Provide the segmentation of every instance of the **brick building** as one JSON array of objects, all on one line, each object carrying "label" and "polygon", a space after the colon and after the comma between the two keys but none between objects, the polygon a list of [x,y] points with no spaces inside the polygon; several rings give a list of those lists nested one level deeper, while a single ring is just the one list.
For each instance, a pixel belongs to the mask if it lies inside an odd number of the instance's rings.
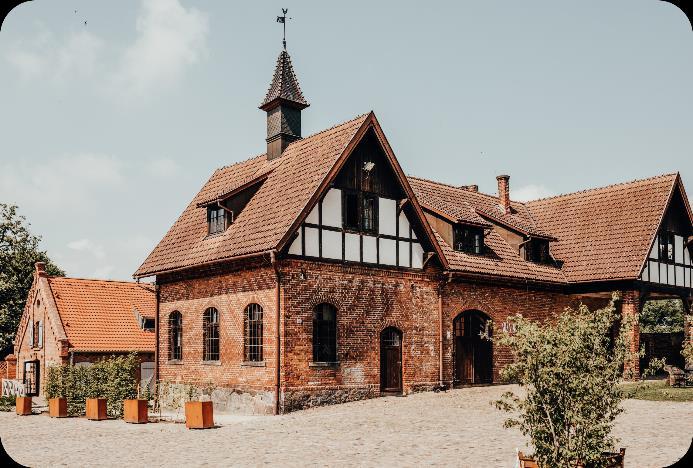
[{"label": "brick building", "polygon": [[664,297],[680,297],[691,311],[693,216],[678,173],[524,203],[512,202],[508,176],[498,176],[498,196],[479,193],[476,186],[451,186],[405,175],[373,112],[307,137],[301,137],[301,111],[309,106],[300,89],[286,49],[279,56],[271,85],[260,107],[267,113],[267,153],[217,170],[135,273],[135,278],[155,277],[159,292],[157,376],[160,381],[176,385],[192,384],[210,395],[218,409],[276,413],[322,404],[429,389],[439,385],[493,383],[511,356],[478,335],[508,328],[508,316],[518,313],[541,321],[580,301],[596,306],[607,302],[613,291],[621,291],[620,312],[636,315],[646,299]]},{"label": "brick building", "polygon": [[[140,360],[140,369],[137,377],[149,382],[153,378],[155,355],[155,336],[156,294],[153,286],[130,282],[108,281],[48,276],[43,263],[37,263],[33,282],[14,342],[14,353],[11,358],[16,364],[15,378],[21,382],[28,396],[42,396],[47,366],[64,364],[89,365],[97,360],[116,355],[136,352]],[[14,377],[9,372],[7,378]]]}]

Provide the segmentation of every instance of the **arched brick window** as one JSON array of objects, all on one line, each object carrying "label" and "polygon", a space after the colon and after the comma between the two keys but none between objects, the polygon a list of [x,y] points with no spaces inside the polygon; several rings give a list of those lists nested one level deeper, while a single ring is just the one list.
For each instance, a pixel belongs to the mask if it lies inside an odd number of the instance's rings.
[{"label": "arched brick window", "polygon": [[263,308],[259,305],[254,303],[247,306],[244,313],[244,360],[250,362],[259,362],[263,360]]},{"label": "arched brick window", "polygon": [[337,362],[337,309],[329,303],[321,303],[315,307],[313,314],[313,362]]},{"label": "arched brick window", "polygon": [[169,360],[182,360],[182,314],[178,311],[174,311],[169,316]]},{"label": "arched brick window", "polygon": [[219,314],[216,308],[211,307],[204,312],[203,321],[203,361],[219,361]]}]

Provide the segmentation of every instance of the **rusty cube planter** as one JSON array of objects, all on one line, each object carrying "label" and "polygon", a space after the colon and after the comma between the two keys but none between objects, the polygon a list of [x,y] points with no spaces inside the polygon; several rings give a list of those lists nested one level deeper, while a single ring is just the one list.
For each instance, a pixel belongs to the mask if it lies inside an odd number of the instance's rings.
[{"label": "rusty cube planter", "polygon": [[67,399],[62,397],[54,398],[49,400],[49,416],[57,418],[63,418],[68,416],[67,411]]},{"label": "rusty cube planter", "polygon": [[125,422],[139,424],[148,422],[148,400],[142,399],[130,399],[128,400],[124,400],[124,414],[123,418]]},{"label": "rusty cube planter", "polygon": [[194,401],[185,403],[185,409],[186,427],[190,429],[203,429],[212,428],[214,424],[213,421],[213,403],[210,401]]},{"label": "rusty cube planter", "polygon": [[103,420],[107,419],[107,400],[103,398],[87,398],[86,401],[86,415],[87,419],[92,420]]},{"label": "rusty cube planter", "polygon": [[16,399],[16,415],[32,415],[32,397],[25,397],[27,396],[22,397],[18,396]]}]

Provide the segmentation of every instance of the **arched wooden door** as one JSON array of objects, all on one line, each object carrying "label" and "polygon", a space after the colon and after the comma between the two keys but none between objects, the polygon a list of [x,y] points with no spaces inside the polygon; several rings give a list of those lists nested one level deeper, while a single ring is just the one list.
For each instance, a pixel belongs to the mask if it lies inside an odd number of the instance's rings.
[{"label": "arched wooden door", "polygon": [[381,382],[381,392],[402,393],[402,334],[397,328],[389,327],[384,330],[381,334],[380,341],[380,348],[381,364],[380,368]]},{"label": "arched wooden door", "polygon": [[455,362],[455,383],[462,385],[488,383],[492,383],[492,344],[490,340],[482,335],[491,333],[490,327],[491,323],[490,318],[482,312],[477,310],[462,312],[455,318],[453,325],[455,336],[454,348]]}]

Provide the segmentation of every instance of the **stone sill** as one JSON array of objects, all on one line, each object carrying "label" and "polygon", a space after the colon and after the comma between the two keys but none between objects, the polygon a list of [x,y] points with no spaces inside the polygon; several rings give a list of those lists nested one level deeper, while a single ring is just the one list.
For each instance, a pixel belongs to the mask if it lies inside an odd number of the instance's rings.
[{"label": "stone sill", "polygon": [[218,361],[202,361],[202,365],[216,366],[220,366],[221,364],[221,362],[217,360]]},{"label": "stone sill", "polygon": [[310,362],[309,365],[310,368],[335,368],[339,367],[339,362],[337,361],[335,362]]},{"label": "stone sill", "polygon": [[243,361],[241,364],[242,367],[266,367],[266,361]]},{"label": "stone sill", "polygon": [[183,364],[182,360],[170,360],[165,363],[168,365],[183,365]]}]

